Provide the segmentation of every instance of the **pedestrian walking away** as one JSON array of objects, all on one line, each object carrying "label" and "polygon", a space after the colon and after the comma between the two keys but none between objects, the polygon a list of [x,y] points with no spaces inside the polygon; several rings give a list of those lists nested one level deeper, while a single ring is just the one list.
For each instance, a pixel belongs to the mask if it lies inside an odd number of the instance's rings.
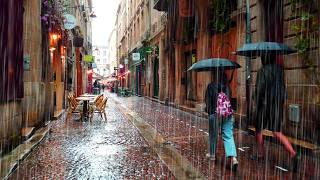
[{"label": "pedestrian walking away", "polygon": [[237,155],[236,148],[233,135],[233,130],[234,118],[232,113],[226,116],[221,116],[217,111],[217,101],[219,100],[218,96],[222,94],[227,96],[229,101],[231,95],[231,91],[229,86],[229,82],[225,73],[219,70],[215,83],[214,81],[209,84],[207,88],[205,96],[206,110],[209,116],[209,152],[207,155],[211,160],[215,160],[216,154],[217,144],[219,135],[219,131],[221,131],[222,137],[224,143],[225,155],[227,158],[231,168],[234,170],[236,170],[238,163],[237,158],[236,160]]},{"label": "pedestrian walking away", "polygon": [[273,54],[267,54],[261,57],[263,67],[259,70],[257,74],[256,85],[256,119],[255,123],[256,133],[256,139],[258,148],[256,158],[260,159],[265,157],[263,143],[264,145],[263,135],[262,130],[267,129],[273,132],[274,137],[275,137],[283,144],[285,148],[293,159],[293,169],[296,169],[297,163],[297,157],[296,153],[291,144],[285,135],[281,131],[281,127],[283,120],[283,112],[286,90],[284,79],[284,72],[283,68],[275,63],[276,56]]}]

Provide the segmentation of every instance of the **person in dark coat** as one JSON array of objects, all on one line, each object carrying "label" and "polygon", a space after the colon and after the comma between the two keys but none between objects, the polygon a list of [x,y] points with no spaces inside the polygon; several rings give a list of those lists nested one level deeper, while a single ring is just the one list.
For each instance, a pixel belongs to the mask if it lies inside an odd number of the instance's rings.
[{"label": "person in dark coat", "polygon": [[224,143],[224,147],[226,156],[230,162],[230,167],[234,170],[236,170],[238,163],[237,158],[236,160],[237,155],[236,148],[233,135],[233,129],[234,119],[233,115],[226,117],[219,117],[216,113],[217,100],[219,92],[224,92],[230,99],[231,95],[231,91],[229,86],[229,82],[226,75],[223,71],[219,71],[217,75],[217,79],[215,82],[211,82],[208,86],[206,90],[205,98],[206,106],[206,111],[209,116],[209,152],[207,155],[211,160],[215,160],[219,131],[221,128],[222,134],[222,138]]},{"label": "person in dark coat", "polygon": [[275,137],[283,144],[285,148],[289,153],[291,157],[295,157],[296,153],[285,135],[281,131],[281,127],[283,120],[283,107],[285,99],[286,93],[286,89],[284,81],[284,71],[282,66],[275,64],[276,56],[269,54],[261,57],[263,67],[258,71],[257,75],[256,84],[256,105],[257,109],[256,114],[256,120],[255,124],[256,132],[256,138],[258,146],[258,155],[260,158],[264,156],[263,137],[262,130],[267,129],[273,132],[274,137]]}]

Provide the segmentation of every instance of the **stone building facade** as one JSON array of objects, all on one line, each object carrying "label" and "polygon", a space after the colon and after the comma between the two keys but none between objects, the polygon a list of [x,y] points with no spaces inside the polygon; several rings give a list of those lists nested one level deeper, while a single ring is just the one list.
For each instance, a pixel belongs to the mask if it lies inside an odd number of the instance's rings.
[{"label": "stone building facade", "polygon": [[[80,24],[85,33],[86,41],[81,46],[83,54],[91,53],[90,41],[91,33],[91,25],[84,21],[89,17],[92,6],[91,1],[86,1],[83,7],[90,7],[85,11],[86,15],[85,17],[78,0],[64,1],[65,4],[58,4],[58,2],[52,2],[43,4],[43,0],[14,0],[12,1],[1,1],[0,9],[1,17],[0,24],[2,24],[0,33],[1,37],[0,45],[1,45],[0,71],[2,74],[0,84],[0,109],[2,113],[0,116],[0,153],[8,151],[13,148],[27,135],[43,125],[54,117],[56,111],[62,110],[65,106],[66,102],[64,99],[65,92],[68,88],[68,84],[65,79],[69,79],[67,75],[73,73],[75,58],[75,50],[73,42],[73,31],[63,31],[63,22],[62,13],[67,13],[66,9],[75,9],[74,12],[78,12],[79,16],[82,20]],[[72,64],[72,68],[68,69],[68,64]],[[14,36],[9,35],[13,32]]]},{"label": "stone building facade", "polygon": [[[304,140],[315,143],[319,143],[319,130],[320,125],[319,116],[319,71],[318,67],[319,45],[319,31],[318,27],[319,19],[319,1],[310,1],[305,4],[288,0],[278,1],[256,0],[233,0],[226,3],[227,14],[218,25],[213,23],[218,19],[217,14],[221,11],[214,5],[220,1],[208,0],[174,0],[170,1],[163,0],[137,1],[125,1],[127,13],[129,17],[122,21],[118,15],[118,24],[128,23],[123,25],[122,34],[117,33],[118,53],[118,60],[128,58],[131,73],[129,87],[138,95],[149,96],[193,112],[202,112],[204,105],[204,95],[207,86],[215,76],[215,72],[187,72],[188,68],[195,62],[208,58],[227,58],[238,63],[243,67],[233,72],[233,77],[231,84],[232,96],[236,101],[237,109],[235,113],[239,127],[244,128],[251,127],[254,121],[252,117],[248,116],[254,114],[255,109],[254,100],[256,74],[261,65],[260,58],[255,58],[248,61],[243,57],[234,55],[234,52],[238,49],[250,38],[252,42],[270,41],[284,43],[298,49],[298,53],[277,57],[277,63],[283,66],[285,70],[287,93],[287,98],[284,110],[285,121],[283,128],[285,133],[296,139]],[[140,61],[133,62],[131,54],[139,51],[141,57]],[[159,17],[161,23],[159,31],[155,31]],[[231,78],[232,72],[227,72],[229,78]],[[149,13],[151,17],[144,18]],[[249,70],[245,67],[249,63]],[[250,12],[246,13],[248,6]]]},{"label": "stone building facade", "polygon": [[[319,21],[318,1],[311,1],[307,4],[296,3],[288,0],[278,1],[252,0],[248,1],[242,0],[232,1],[234,8],[228,17],[232,20],[232,27],[221,33],[212,33],[210,27],[212,7],[210,0],[179,0],[175,1],[155,0],[154,8],[168,13],[168,21],[165,41],[174,51],[169,54],[167,62],[172,63],[175,68],[171,70],[175,75],[172,81],[175,85],[173,90],[168,87],[170,92],[168,98],[177,106],[185,107],[194,111],[201,111],[206,87],[214,75],[208,72],[200,73],[190,73],[185,70],[195,62],[206,58],[217,57],[227,58],[239,63],[242,67],[234,72],[233,80],[231,84],[233,98],[237,99],[237,109],[236,114],[240,127],[246,128],[254,123],[247,118],[247,104],[250,103],[249,112],[254,112],[253,98],[257,71],[262,66],[259,58],[250,60],[251,69],[249,69],[250,81],[246,81],[246,58],[231,54],[246,42],[246,37],[250,34],[252,42],[271,41],[280,42],[299,49],[297,53],[277,58],[277,62],[284,67],[285,71],[287,91],[287,98],[284,110],[285,121],[283,128],[284,132],[294,138],[300,139],[319,144],[319,130],[320,125],[319,116],[319,71],[318,66],[319,46],[318,27],[307,32],[303,28],[311,28],[311,24],[316,26]],[[250,29],[246,25],[246,2],[250,2]],[[197,29],[187,36],[192,39],[186,39],[182,32],[191,26]],[[306,13],[307,17],[300,17],[301,12]],[[248,86],[249,94],[245,93]],[[169,29],[176,29],[175,33]],[[302,48],[302,44],[308,47]]]}]

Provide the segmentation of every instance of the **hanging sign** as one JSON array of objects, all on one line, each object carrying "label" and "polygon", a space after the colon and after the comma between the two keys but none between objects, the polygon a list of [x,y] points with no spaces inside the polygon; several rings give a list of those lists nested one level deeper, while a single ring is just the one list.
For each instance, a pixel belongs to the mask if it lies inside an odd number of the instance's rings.
[{"label": "hanging sign", "polygon": [[91,63],[95,62],[94,61],[94,56],[90,55],[85,55],[84,58],[84,62]]},{"label": "hanging sign", "polygon": [[69,30],[73,29],[76,25],[76,19],[73,15],[69,14],[65,14],[63,15],[64,19],[63,22],[64,20],[64,28],[68,30]]},{"label": "hanging sign", "polygon": [[133,53],[132,56],[133,61],[139,61],[140,59],[140,53]]}]

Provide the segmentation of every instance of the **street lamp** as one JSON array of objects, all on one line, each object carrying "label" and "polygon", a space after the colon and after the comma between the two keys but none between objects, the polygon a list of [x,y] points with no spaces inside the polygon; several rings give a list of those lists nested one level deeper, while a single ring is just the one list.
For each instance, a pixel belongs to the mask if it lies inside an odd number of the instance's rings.
[{"label": "street lamp", "polygon": [[95,13],[93,12],[91,12],[90,17],[92,18],[96,18],[97,17]]}]

